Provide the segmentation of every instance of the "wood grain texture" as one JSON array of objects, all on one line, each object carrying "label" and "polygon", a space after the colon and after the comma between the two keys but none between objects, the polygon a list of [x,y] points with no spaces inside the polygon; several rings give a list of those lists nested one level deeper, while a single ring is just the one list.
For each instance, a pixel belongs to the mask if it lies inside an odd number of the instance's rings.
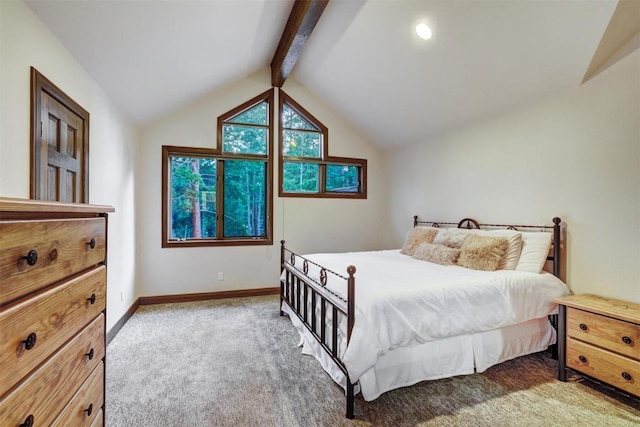
[{"label": "wood grain texture", "polygon": [[[0,401],[0,426],[17,426],[24,422],[29,415],[33,415],[35,426],[49,425],[62,410],[88,376],[101,362],[105,355],[104,340],[105,319],[102,313],[93,322],[64,346],[50,359],[23,382],[14,390]],[[90,360],[86,355],[92,347],[94,351],[94,357]]]},{"label": "wood grain texture", "polygon": [[15,198],[0,197],[0,219],[11,217],[11,213],[20,213],[18,212],[30,213],[37,212],[43,214],[59,213],[76,214],[98,214],[114,212],[115,210],[113,207],[104,205],[82,204],[34,200]]},{"label": "wood grain texture", "polygon": [[[575,370],[637,396],[640,396],[640,362],[621,356],[617,354],[572,338],[567,338],[567,366]],[[626,373],[631,379],[626,379],[622,376]]]},{"label": "wood grain texture", "polygon": [[329,0],[296,0],[293,6],[271,63],[272,86],[277,87],[282,87],[286,79],[291,72],[300,55],[305,44],[320,18],[327,5]]},{"label": "wood grain texture", "polygon": [[590,294],[579,294],[555,298],[554,302],[567,306],[584,310],[633,323],[640,324],[640,304],[630,302],[601,296]]},{"label": "wood grain texture", "polygon": [[94,370],[53,423],[52,426],[62,427],[69,426],[82,427],[92,425],[98,413],[100,413],[103,406],[104,398],[104,391],[103,387],[104,381],[104,367],[101,362]]},{"label": "wood grain texture", "polygon": [[640,305],[633,303],[591,294],[582,294],[556,298],[554,301],[560,304],[560,313],[566,312],[565,318],[560,317],[559,332],[559,340],[566,344],[566,355],[559,363],[559,379],[566,381],[566,367],[629,393],[640,397]]},{"label": "wood grain texture", "polygon": [[91,427],[103,427],[104,425],[104,419],[103,410],[100,410],[96,417],[91,425]]},{"label": "wood grain texture", "polygon": [[[0,313],[0,326],[2,337],[0,344],[0,396],[20,380],[105,309],[106,301],[106,267],[101,266],[35,297],[11,306]],[[36,334],[35,346],[28,351],[23,342],[32,333]],[[95,301],[92,305],[88,299],[95,294]],[[104,347],[103,341],[100,347]]]},{"label": "wood grain texture", "polygon": [[[30,145],[31,149],[30,164],[30,198],[42,200],[52,195],[48,190],[53,186],[58,186],[52,193],[56,196],[55,200],[89,203],[89,131],[90,114],[50,80],[31,66],[31,99],[30,116],[31,122]],[[69,157],[64,163],[72,163],[72,174],[78,175],[69,186],[66,182],[67,171],[63,168],[59,169],[56,161],[50,162],[48,158],[51,154],[55,157]],[[45,171],[53,169],[58,178],[55,183],[49,183]],[[75,147],[67,146],[67,138],[75,133],[73,137]],[[75,194],[68,197],[62,193],[71,188]],[[52,129],[50,125],[52,121],[62,124]]]},{"label": "wood grain texture", "polygon": [[[615,352],[623,355],[628,356],[640,361],[640,325],[627,322],[581,310],[568,307],[567,310],[567,335],[574,338]],[[629,343],[624,342],[624,336]],[[581,329],[581,325],[585,330]]]},{"label": "wood grain texture", "polygon": [[[0,306],[31,292],[35,291],[64,278],[103,262],[106,254],[106,218],[92,218],[88,219],[5,221],[0,221]],[[37,262],[30,266],[24,257],[32,250],[37,251]],[[92,249],[90,243],[94,239],[95,245]]]},{"label": "wood grain texture", "polygon": [[[104,206],[5,198],[0,198],[0,426],[35,425],[50,425],[99,364],[100,373],[96,377],[104,394],[105,325],[106,307],[106,268],[108,212],[115,212],[112,207]],[[101,403],[94,414],[87,424],[104,425],[104,407]],[[59,423],[78,426],[75,421]],[[71,152],[75,148],[68,145],[66,152]]]}]

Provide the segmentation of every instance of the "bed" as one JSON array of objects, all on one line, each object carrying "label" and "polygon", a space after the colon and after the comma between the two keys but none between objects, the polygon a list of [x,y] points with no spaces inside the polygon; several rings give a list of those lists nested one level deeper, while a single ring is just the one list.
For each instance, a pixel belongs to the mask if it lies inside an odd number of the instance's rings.
[{"label": "bed", "polygon": [[346,396],[346,418],[354,418],[354,396],[360,392],[365,400],[371,401],[388,391],[423,381],[481,372],[498,363],[524,355],[549,349],[555,355],[557,311],[553,298],[570,293],[559,277],[561,256],[561,220],[553,217],[553,225],[544,226],[481,224],[470,217],[456,223],[422,221],[416,216],[401,250],[301,255],[290,250],[281,240],[281,257],[280,315],[288,315],[299,334],[303,354],[313,355],[335,382],[344,388]]}]

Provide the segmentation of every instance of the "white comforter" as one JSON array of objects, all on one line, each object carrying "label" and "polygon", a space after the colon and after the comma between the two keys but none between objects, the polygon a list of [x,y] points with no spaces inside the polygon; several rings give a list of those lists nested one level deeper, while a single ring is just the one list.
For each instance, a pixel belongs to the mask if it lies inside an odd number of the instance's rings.
[{"label": "white comforter", "polygon": [[[538,274],[504,270],[492,272],[478,271],[456,266],[444,266],[414,259],[395,250],[384,251],[304,255],[308,259],[345,276],[348,264],[356,266],[356,314],[351,339],[341,358],[354,382],[375,364],[379,357],[395,348],[436,340],[441,338],[491,330],[546,316],[557,310],[552,298],[568,294],[568,289],[557,277],[547,273]],[[327,287],[346,298],[346,282],[329,276]],[[309,275],[318,276],[318,268],[310,264]],[[296,261],[296,267],[301,269],[302,261]]]}]

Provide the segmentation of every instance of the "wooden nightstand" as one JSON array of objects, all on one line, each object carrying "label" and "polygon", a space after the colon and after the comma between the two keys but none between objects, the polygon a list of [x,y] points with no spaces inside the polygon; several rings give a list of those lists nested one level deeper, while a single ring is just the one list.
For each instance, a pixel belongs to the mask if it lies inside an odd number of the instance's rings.
[{"label": "wooden nightstand", "polygon": [[566,381],[568,368],[588,377],[610,385],[620,390],[640,397],[640,304],[622,301],[590,294],[582,294],[557,298],[553,301],[559,304],[558,343],[558,380]]}]

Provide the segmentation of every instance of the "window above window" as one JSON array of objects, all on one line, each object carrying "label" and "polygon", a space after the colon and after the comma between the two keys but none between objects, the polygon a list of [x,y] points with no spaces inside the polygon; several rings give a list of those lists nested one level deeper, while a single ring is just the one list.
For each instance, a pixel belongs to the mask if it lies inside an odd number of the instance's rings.
[{"label": "window above window", "polygon": [[230,154],[243,154],[264,155],[268,155],[268,137],[270,132],[269,123],[269,114],[270,110],[268,100],[264,100],[256,104],[239,113],[233,114],[226,119],[223,115],[218,119],[219,125],[222,129],[222,152]]},{"label": "window above window", "polygon": [[279,175],[280,179],[279,192],[280,197],[321,197],[344,198],[366,198],[366,159],[332,157],[328,155],[328,130],[323,124],[280,89],[279,106],[279,140],[280,144],[279,159]]},{"label": "window above window", "polygon": [[269,90],[218,118],[218,149],[162,146],[163,180],[163,212],[163,247],[171,247],[272,244],[272,176],[273,162],[270,154],[272,150],[272,125],[270,115],[273,110],[273,90]]}]

